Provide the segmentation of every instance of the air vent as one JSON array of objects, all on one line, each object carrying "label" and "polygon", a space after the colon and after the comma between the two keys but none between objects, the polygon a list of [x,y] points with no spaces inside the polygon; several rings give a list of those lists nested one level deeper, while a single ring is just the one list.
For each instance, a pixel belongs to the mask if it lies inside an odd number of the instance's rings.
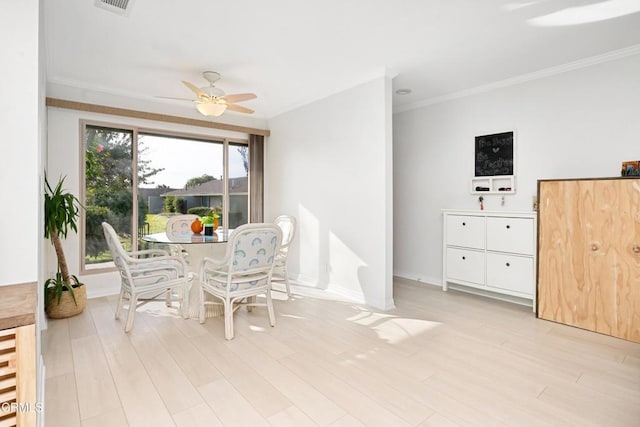
[{"label": "air vent", "polygon": [[115,13],[122,15],[128,15],[135,0],[95,0],[95,4],[96,6]]}]

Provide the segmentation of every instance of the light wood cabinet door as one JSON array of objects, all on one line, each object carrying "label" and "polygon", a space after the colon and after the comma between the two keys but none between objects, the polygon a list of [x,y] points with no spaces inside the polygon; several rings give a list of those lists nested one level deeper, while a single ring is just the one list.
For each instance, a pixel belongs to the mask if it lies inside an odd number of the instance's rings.
[{"label": "light wood cabinet door", "polygon": [[539,317],[625,339],[640,342],[640,179],[596,179],[584,180],[539,181],[539,202],[538,311]]},{"label": "light wood cabinet door", "polygon": [[36,425],[37,419],[36,413],[39,409],[36,400],[36,360],[35,325],[31,324],[10,329],[0,330],[0,403],[2,407],[0,422],[0,426],[32,427]]}]

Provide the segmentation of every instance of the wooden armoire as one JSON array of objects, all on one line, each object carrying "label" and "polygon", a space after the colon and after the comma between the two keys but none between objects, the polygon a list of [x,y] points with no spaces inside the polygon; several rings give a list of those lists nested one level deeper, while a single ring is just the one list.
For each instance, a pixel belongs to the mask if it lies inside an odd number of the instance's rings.
[{"label": "wooden armoire", "polygon": [[537,287],[538,317],[640,343],[640,177],[563,180],[538,180],[539,213],[538,218],[538,278]]}]

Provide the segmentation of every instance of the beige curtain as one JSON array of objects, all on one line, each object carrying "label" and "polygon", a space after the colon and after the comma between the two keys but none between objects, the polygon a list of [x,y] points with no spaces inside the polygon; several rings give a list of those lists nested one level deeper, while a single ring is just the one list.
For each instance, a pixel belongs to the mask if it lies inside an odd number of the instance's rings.
[{"label": "beige curtain", "polygon": [[261,135],[255,135],[251,134],[249,137],[249,186],[250,223],[259,223],[264,221],[264,137]]}]

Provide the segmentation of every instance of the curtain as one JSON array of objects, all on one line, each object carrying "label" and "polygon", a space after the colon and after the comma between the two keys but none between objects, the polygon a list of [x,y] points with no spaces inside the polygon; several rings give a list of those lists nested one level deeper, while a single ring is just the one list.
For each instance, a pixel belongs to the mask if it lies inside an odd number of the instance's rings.
[{"label": "curtain", "polygon": [[264,136],[251,134],[249,137],[249,191],[250,223],[259,223],[264,221]]}]

